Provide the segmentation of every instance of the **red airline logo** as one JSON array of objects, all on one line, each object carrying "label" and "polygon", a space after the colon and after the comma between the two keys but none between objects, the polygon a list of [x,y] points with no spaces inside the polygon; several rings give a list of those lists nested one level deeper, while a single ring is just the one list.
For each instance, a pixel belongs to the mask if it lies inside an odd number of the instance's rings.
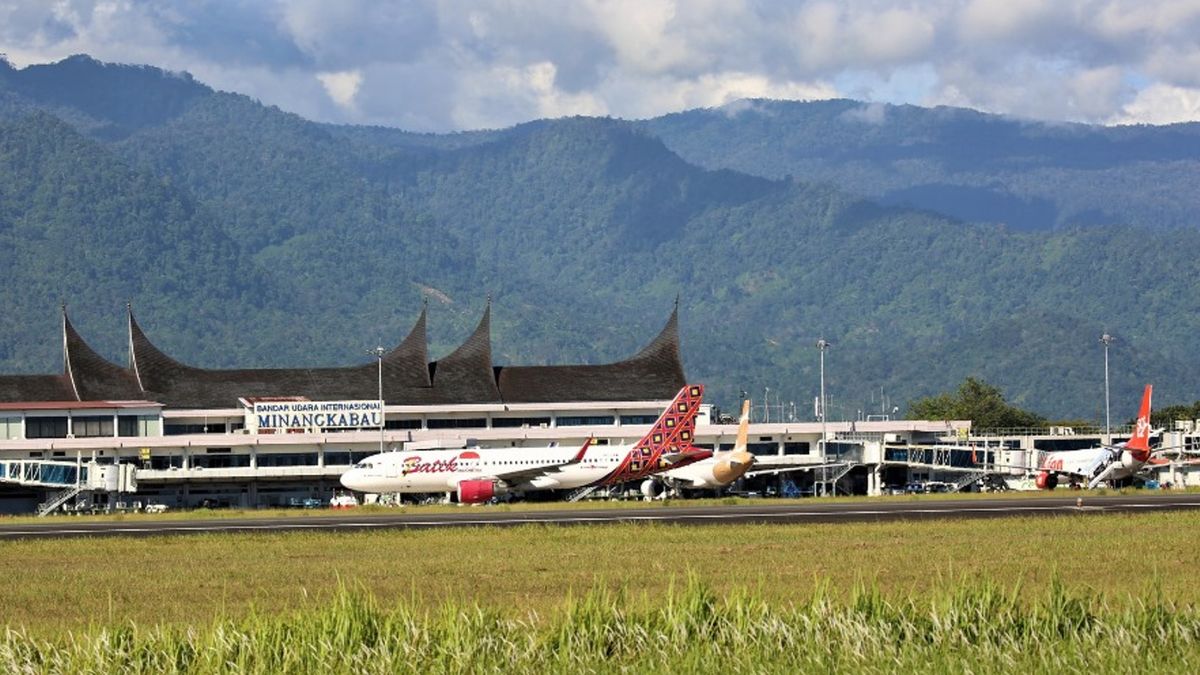
[{"label": "red airline logo", "polygon": [[417,473],[430,473],[453,472],[457,471],[457,458],[452,458],[448,460],[438,460],[422,462],[419,456],[414,456],[404,459],[402,473],[406,475]]}]

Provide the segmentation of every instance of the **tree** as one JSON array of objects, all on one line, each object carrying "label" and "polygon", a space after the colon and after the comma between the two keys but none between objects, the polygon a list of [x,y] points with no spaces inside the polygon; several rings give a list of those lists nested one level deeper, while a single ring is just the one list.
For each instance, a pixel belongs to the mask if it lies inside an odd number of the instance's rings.
[{"label": "tree", "polygon": [[945,393],[917,400],[910,405],[908,418],[932,420],[941,419],[971,420],[976,428],[1034,427],[1046,425],[1046,419],[1035,413],[1020,409],[1007,403],[1000,389],[974,377],[968,377],[953,395]]},{"label": "tree", "polygon": [[1200,418],[1200,400],[1190,404],[1178,404],[1164,407],[1159,410],[1153,411],[1151,417],[1152,426],[1171,428],[1176,420],[1194,420]]}]

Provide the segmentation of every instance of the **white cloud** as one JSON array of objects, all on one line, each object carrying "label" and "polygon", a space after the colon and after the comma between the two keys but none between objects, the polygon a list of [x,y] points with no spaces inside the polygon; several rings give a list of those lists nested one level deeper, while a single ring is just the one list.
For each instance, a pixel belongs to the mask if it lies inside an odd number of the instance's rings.
[{"label": "white cloud", "polygon": [[1155,84],[1140,91],[1134,99],[1122,108],[1121,112],[1108,121],[1112,123],[1123,124],[1145,123],[1150,124],[1164,124],[1200,120],[1200,89],[1179,87],[1161,84]]},{"label": "white cloud", "polygon": [[847,110],[841,114],[841,117],[850,121],[854,121],[870,125],[880,125],[886,120],[887,110],[887,106],[881,103],[875,102]]},{"label": "white cloud", "polygon": [[340,106],[347,108],[353,108],[355,99],[362,82],[362,73],[357,69],[337,72],[318,72],[316,76],[332,100]]},{"label": "white cloud", "polygon": [[0,50],[19,65],[85,52],[104,60],[187,70],[214,87],[240,91],[299,114],[328,121],[388,124],[423,130],[506,125],[541,116],[593,114],[639,117],[757,97],[818,98],[847,95],[874,101],[961,105],[1014,115],[1089,122],[1175,120],[1194,113],[1187,96],[1200,85],[1200,0],[798,0],[784,4],[770,0],[440,0],[205,0],[185,4],[159,0],[0,0]]}]

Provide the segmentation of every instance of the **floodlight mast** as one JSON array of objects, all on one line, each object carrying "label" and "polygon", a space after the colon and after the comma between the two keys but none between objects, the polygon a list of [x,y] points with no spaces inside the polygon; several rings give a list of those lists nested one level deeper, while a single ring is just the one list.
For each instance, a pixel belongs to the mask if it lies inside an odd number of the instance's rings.
[{"label": "floodlight mast", "polygon": [[383,454],[384,450],[385,418],[384,411],[384,399],[382,389],[382,379],[383,374],[382,363],[383,358],[387,350],[381,346],[377,346],[366,353],[373,356],[377,359],[378,367],[378,382],[377,399],[379,403],[379,428],[380,432],[379,443],[379,453]]},{"label": "floodlight mast", "polygon": [[1108,355],[1109,347],[1115,340],[1116,338],[1106,332],[1101,337],[1099,341],[1103,344],[1104,352],[1104,374],[1105,396],[1105,444],[1111,444],[1110,420],[1109,372],[1109,359]]},{"label": "floodlight mast", "polygon": [[[825,389],[824,364],[824,360],[825,352],[831,344],[822,337],[816,343],[819,353],[820,387],[820,415],[822,427],[821,436],[821,460],[823,464],[828,464],[827,447],[827,415]],[[823,474],[827,475],[823,470]]]}]

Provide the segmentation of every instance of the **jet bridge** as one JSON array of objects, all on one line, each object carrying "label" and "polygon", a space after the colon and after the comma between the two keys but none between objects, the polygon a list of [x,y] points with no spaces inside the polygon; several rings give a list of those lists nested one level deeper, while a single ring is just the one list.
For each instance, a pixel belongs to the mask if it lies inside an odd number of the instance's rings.
[{"label": "jet bridge", "polygon": [[951,491],[961,491],[980,481],[994,477],[1001,480],[1024,475],[1028,472],[1028,454],[1023,450],[991,445],[976,445],[942,444],[928,445],[888,444],[881,444],[878,466],[898,466],[954,474],[956,478],[951,483]]},{"label": "jet bridge", "polygon": [[5,484],[44,489],[48,498],[38,505],[38,516],[47,515],[84,493],[116,493],[136,491],[136,470],[133,464],[101,464],[93,462],[29,459],[0,460],[0,484]]}]

